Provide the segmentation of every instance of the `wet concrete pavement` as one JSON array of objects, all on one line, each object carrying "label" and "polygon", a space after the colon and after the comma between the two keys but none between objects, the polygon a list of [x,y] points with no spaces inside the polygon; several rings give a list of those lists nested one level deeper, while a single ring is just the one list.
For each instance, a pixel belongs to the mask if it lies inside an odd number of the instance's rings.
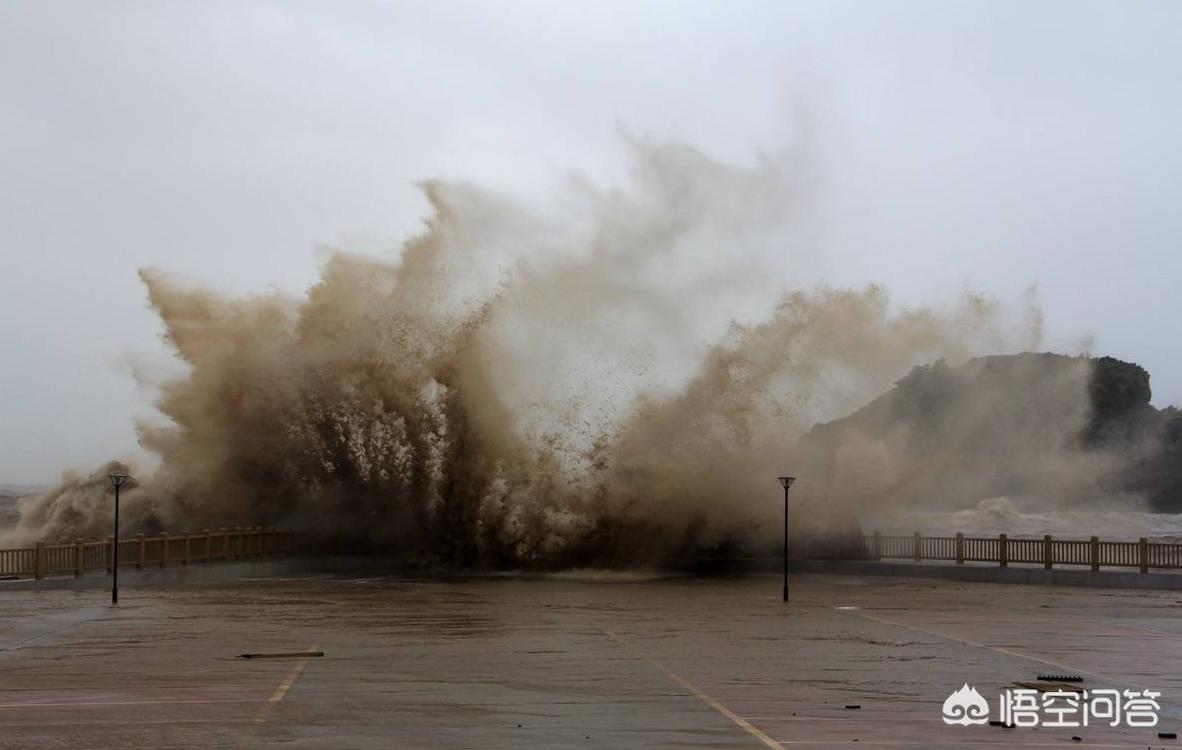
[{"label": "wet concrete pavement", "polygon": [[[121,592],[121,607],[108,607],[99,591],[6,592],[0,600],[0,748],[588,748],[1057,747],[1175,747],[1156,733],[1182,729],[1182,601],[1172,592],[1105,591],[836,576],[800,576],[793,583],[793,602],[783,606],[777,579],[489,578],[458,581],[410,580],[376,575],[304,577]],[[999,691],[1047,672],[1083,674],[1086,687],[1161,690],[1160,727],[1013,728],[945,726],[940,709],[947,695],[967,681],[996,707]],[[287,652],[322,649],[324,658],[236,660],[242,652]]]}]

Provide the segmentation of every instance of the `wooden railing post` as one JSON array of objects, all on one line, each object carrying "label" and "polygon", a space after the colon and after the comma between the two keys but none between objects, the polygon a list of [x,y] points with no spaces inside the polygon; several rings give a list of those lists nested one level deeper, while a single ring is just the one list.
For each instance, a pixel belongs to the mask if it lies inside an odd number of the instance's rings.
[{"label": "wooden railing post", "polygon": [[1149,548],[1147,538],[1143,537],[1139,539],[1139,553],[1140,573],[1148,573],[1149,567]]},{"label": "wooden railing post", "polygon": [[1100,546],[1098,536],[1090,536],[1090,553],[1091,571],[1099,571],[1100,565]]},{"label": "wooden railing post", "polygon": [[[89,569],[105,569],[108,575],[112,574],[116,552],[123,553],[121,563],[142,570],[150,563],[165,568],[171,563],[191,564],[200,561],[247,559],[295,554],[295,534],[269,526],[247,526],[230,528],[223,527],[212,533],[207,528],[199,535],[186,530],[177,535],[164,532],[149,538],[143,533],[119,541],[126,548],[117,550],[114,536],[107,536],[104,541],[75,537],[73,543],[53,544],[38,542],[32,547],[0,551],[0,571],[42,579],[49,575],[73,573],[74,577],[83,577]],[[868,555],[873,559],[882,559],[884,554],[899,555],[898,545],[886,541],[880,531],[864,537],[856,552],[860,560]],[[917,562],[924,559],[923,534],[915,532],[913,556]],[[1151,551],[1146,540],[1142,539],[1140,554],[1143,568],[1149,565]],[[835,557],[853,554],[848,544],[833,545]],[[159,543],[159,558],[150,557],[148,542]],[[963,535],[957,534],[957,556],[963,558]],[[223,542],[220,549],[214,549],[212,539],[221,535]],[[194,548],[194,543],[203,540],[204,550]],[[177,543],[183,540],[183,550],[176,550]],[[946,555],[946,548],[941,547],[938,555]],[[301,544],[301,549],[306,552],[308,548]],[[130,550],[133,544],[139,551]]]},{"label": "wooden railing post", "polygon": [[914,534],[914,539],[913,558],[916,563],[922,560],[922,540],[921,533],[917,531]]},{"label": "wooden railing post", "polygon": [[964,535],[961,531],[956,533],[955,548],[956,564],[964,564],[965,560],[965,552]]},{"label": "wooden railing post", "polygon": [[882,537],[881,532],[876,531],[873,533],[872,544],[872,556],[877,560],[882,560]]},{"label": "wooden railing post", "polygon": [[1051,535],[1044,535],[1044,568],[1047,570],[1051,570],[1053,565],[1053,544]]},{"label": "wooden railing post", "polygon": [[999,561],[1000,567],[1008,567],[1008,550],[1007,535],[1003,533],[999,535]]}]

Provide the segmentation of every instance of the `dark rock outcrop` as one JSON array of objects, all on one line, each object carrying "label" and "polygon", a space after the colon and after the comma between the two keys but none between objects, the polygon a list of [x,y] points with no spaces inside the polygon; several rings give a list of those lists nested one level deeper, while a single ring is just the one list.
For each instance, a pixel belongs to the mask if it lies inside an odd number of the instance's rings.
[{"label": "dark rock outcrop", "polygon": [[1117,493],[1144,496],[1156,510],[1182,512],[1182,419],[1173,407],[1161,411],[1152,406],[1149,373],[1139,366],[1109,357],[1093,358],[1027,353],[977,358],[953,368],[942,361],[916,367],[891,390],[845,418],[815,426],[801,443],[809,467],[820,480],[825,502],[855,508],[881,503],[972,505],[985,498],[1004,495],[1038,495],[1062,504],[1101,502]]}]

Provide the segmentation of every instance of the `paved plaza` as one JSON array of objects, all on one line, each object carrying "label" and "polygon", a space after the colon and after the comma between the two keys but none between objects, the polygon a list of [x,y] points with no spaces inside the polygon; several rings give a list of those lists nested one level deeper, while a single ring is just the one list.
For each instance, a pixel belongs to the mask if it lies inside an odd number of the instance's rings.
[{"label": "paved plaza", "polygon": [[[487,577],[446,581],[359,574],[292,577],[121,591],[121,607],[111,608],[100,591],[0,592],[0,747],[5,748],[475,748],[727,748],[1157,747],[1179,746],[1157,734],[1182,729],[1182,598],[1175,592],[1096,590],[817,575],[796,577],[791,604],[783,605],[776,578],[702,579],[633,576]],[[940,717],[945,697],[968,682],[997,709],[1000,691],[1047,673],[1081,675],[1084,689],[1160,690],[1160,724],[1154,728],[949,726]],[[295,653],[323,650],[324,656],[240,660],[241,653]]]}]

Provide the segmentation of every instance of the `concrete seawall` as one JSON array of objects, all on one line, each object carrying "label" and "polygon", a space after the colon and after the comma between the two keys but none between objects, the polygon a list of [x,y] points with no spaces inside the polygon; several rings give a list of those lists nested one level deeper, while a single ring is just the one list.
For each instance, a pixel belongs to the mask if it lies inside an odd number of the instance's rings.
[{"label": "concrete seawall", "polygon": [[[1053,569],[1016,565],[1003,568],[996,565],[922,563],[844,560],[793,560],[791,573],[835,574],[919,578],[972,582],[1133,589],[1182,590],[1182,573],[1151,572],[1144,574],[1134,571]],[[264,559],[137,569],[128,567],[120,569],[120,589],[131,589],[295,575],[309,575],[357,571],[398,571],[406,568],[393,558],[362,556],[320,556]],[[111,586],[111,577],[101,571],[93,571],[82,576],[53,576],[38,580],[27,578],[0,581],[0,596],[6,591],[27,591],[105,589]],[[707,566],[695,566],[690,575],[774,575],[780,570],[781,561],[767,558],[756,560],[713,561]],[[462,577],[482,574],[470,571],[455,573]]]},{"label": "concrete seawall", "polygon": [[[254,578],[381,569],[394,569],[395,561],[386,558],[345,556],[256,559],[207,564],[175,565],[164,567],[147,567],[140,569],[120,567],[119,582],[120,590],[197,583],[209,583]],[[51,576],[38,580],[30,578],[0,580],[0,596],[6,591],[25,591],[99,589],[110,588],[112,581],[111,576],[102,571],[93,571],[81,576]]]},{"label": "concrete seawall", "polygon": [[793,562],[792,571],[804,573],[827,573],[924,578],[959,581],[1106,588],[1172,590],[1182,590],[1182,573],[1148,572],[1113,570],[1097,571],[1014,566],[920,563],[840,560],[802,560]]}]

